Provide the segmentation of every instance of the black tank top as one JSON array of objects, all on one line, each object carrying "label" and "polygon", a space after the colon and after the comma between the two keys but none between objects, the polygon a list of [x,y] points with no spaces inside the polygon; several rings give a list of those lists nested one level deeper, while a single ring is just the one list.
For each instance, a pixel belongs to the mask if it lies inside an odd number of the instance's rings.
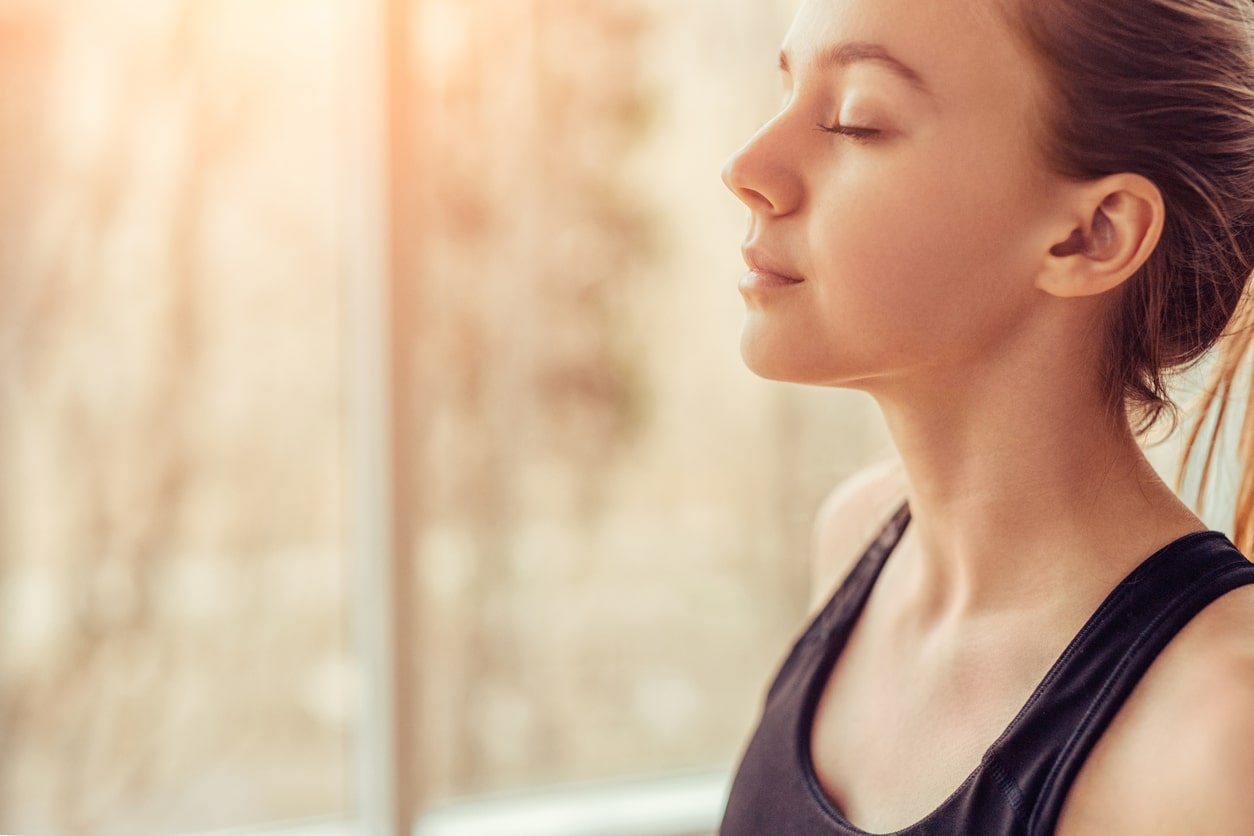
[{"label": "black tank top", "polygon": [[[1052,834],[1067,792],[1089,752],[1154,658],[1194,615],[1225,592],[1254,581],[1254,567],[1221,533],[1210,531],[1185,535],[1149,557],[1112,591],[1064,651],[1002,736],[988,749],[977,768],[955,792],[930,814],[893,836],[1045,836]],[[881,570],[910,519],[904,506],[867,550],[834,595],[797,640],[769,688],[757,730],[747,746],[734,779],[719,836],[866,836],[866,832],[850,824],[823,791],[811,763],[810,740],[813,718],[822,690]]]}]

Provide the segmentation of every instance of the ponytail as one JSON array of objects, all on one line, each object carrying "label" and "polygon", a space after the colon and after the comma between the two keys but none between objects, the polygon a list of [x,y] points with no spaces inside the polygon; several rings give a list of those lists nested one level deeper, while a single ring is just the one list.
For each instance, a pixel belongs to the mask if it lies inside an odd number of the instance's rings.
[{"label": "ponytail", "polygon": [[[1254,298],[1248,297],[1233,321],[1234,327],[1219,346],[1218,364],[1200,402],[1199,414],[1189,434],[1184,450],[1181,472],[1197,451],[1204,427],[1212,425],[1203,461],[1197,503],[1201,507],[1215,464],[1216,452],[1225,422],[1233,417],[1230,410],[1241,391],[1240,384],[1244,378],[1246,385],[1237,452],[1241,467],[1233,523],[1233,539],[1236,546],[1247,555],[1254,555],[1254,380],[1246,374],[1254,364]],[[1208,420],[1213,412],[1214,421]]]}]

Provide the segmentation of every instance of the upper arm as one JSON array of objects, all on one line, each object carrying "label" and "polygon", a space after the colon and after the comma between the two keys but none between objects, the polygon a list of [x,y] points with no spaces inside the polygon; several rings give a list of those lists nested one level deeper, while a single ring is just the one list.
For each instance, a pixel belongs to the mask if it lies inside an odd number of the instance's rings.
[{"label": "upper arm", "polygon": [[1203,717],[1201,731],[1192,742],[1196,751],[1184,753],[1181,763],[1193,767],[1182,774],[1175,798],[1179,810],[1186,814],[1175,816],[1182,824],[1192,823],[1189,832],[1200,834],[1232,834],[1236,836],[1254,836],[1254,687],[1254,672],[1247,672],[1240,682],[1229,683],[1230,691],[1208,705],[1203,704],[1196,707],[1197,714]]},{"label": "upper arm", "polygon": [[904,472],[898,458],[864,467],[844,480],[828,495],[817,513],[813,529],[811,563],[811,614],[830,597],[834,586],[844,578],[867,545],[880,531],[905,498],[906,486]]},{"label": "upper arm", "polygon": [[1181,741],[1165,754],[1171,759],[1142,794],[1155,814],[1138,833],[1152,836],[1181,833],[1233,836],[1254,836],[1254,710],[1254,679],[1247,675],[1244,682],[1228,682],[1220,686],[1230,690],[1212,695],[1215,699],[1197,705],[1188,725],[1173,731]]},{"label": "upper arm", "polygon": [[1090,755],[1069,793],[1055,833],[1061,836],[1196,834],[1200,836],[1254,836],[1254,587],[1243,587],[1221,598],[1196,617],[1153,664]]}]

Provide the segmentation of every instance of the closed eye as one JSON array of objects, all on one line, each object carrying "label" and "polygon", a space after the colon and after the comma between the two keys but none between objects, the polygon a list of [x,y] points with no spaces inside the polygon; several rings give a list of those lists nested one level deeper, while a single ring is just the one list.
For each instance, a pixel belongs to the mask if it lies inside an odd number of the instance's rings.
[{"label": "closed eye", "polygon": [[822,123],[818,123],[816,127],[823,132],[835,134],[848,137],[857,141],[868,141],[873,139],[883,132],[878,129],[838,124],[830,125]]}]

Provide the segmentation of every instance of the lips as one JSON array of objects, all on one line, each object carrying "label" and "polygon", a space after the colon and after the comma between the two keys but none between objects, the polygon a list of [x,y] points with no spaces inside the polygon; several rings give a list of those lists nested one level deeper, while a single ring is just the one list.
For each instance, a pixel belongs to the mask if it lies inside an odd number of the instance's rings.
[{"label": "lips", "polygon": [[740,282],[741,289],[778,288],[794,286],[804,281],[796,272],[768,253],[758,248],[747,246],[742,248],[744,260],[749,269]]}]

